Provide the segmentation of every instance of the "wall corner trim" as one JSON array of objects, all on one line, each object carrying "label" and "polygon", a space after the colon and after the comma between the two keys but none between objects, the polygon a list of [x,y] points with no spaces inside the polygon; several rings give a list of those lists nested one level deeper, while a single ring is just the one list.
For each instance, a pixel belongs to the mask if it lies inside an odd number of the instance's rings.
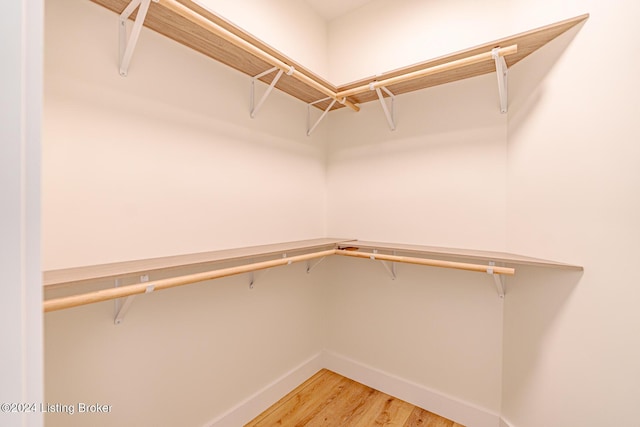
[{"label": "wall corner trim", "polygon": [[447,395],[411,381],[383,371],[324,349],[322,362],[323,367],[373,388],[403,400],[469,427],[494,427],[500,424],[500,416],[486,409]]},{"label": "wall corner trim", "polygon": [[237,427],[246,424],[324,367],[321,365],[322,353],[318,353],[308,359],[276,379],[252,395],[242,401],[221,415],[205,424],[203,427]]},{"label": "wall corner trim", "polygon": [[391,374],[330,351],[322,350],[253,394],[213,420],[207,423],[202,427],[235,427],[246,424],[320,370],[324,368],[425,409],[469,427],[514,427],[496,413],[442,393],[424,386]]}]

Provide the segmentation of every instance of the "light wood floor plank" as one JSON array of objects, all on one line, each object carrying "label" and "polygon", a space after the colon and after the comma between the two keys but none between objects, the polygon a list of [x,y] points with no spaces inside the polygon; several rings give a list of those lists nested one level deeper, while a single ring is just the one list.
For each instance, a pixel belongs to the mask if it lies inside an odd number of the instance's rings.
[{"label": "light wood floor plank", "polygon": [[323,369],[310,378],[257,417],[244,427],[264,427],[277,425],[286,426],[305,425],[298,423],[305,419],[314,417],[322,408],[323,401],[331,401],[336,393],[335,388],[344,378],[324,369]]},{"label": "light wood floor plank", "polygon": [[327,370],[323,369],[288,394],[249,423],[244,427],[271,427],[276,426],[297,427],[465,427],[430,412]]},{"label": "light wood floor plank", "polygon": [[443,418],[437,415],[416,406],[411,415],[403,427],[453,427],[454,425],[453,421]]},{"label": "light wood floor plank", "polygon": [[329,404],[324,406],[318,414],[304,425],[309,427],[326,426],[350,426],[359,419],[366,407],[367,402],[376,391],[361,384],[345,378],[343,378],[337,388],[338,392],[333,400]]},{"label": "light wood floor plank", "polygon": [[403,427],[406,421],[413,411],[414,406],[404,401],[395,398],[382,392],[376,391],[377,392],[373,399],[370,400],[368,407],[362,415],[362,417],[353,424],[353,427],[372,427],[376,426],[393,427]]}]

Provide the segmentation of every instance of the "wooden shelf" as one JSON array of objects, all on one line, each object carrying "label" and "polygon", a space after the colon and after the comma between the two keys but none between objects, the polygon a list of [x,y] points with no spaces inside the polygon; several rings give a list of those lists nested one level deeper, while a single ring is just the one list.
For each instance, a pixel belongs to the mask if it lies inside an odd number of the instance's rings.
[{"label": "wooden shelf", "polygon": [[448,248],[405,244],[373,242],[355,240],[353,241],[337,243],[339,248],[355,247],[371,251],[376,250],[385,252],[393,252],[432,257],[451,259],[470,260],[487,262],[491,261],[509,266],[525,265],[532,266],[582,271],[584,267],[564,263],[508,253],[477,250]]},{"label": "wooden shelf", "polygon": [[[512,66],[565,32],[588,19],[589,15],[586,14],[490,42],[471,48],[413,65],[394,70],[383,74],[362,79],[339,87],[337,91],[341,92],[376,81],[380,81],[436,66],[491,51],[493,48],[517,45],[517,53],[504,57],[508,67]],[[490,60],[481,63],[470,65],[460,68],[393,85],[387,87],[394,95],[398,95],[473,77],[478,76],[496,71],[494,61]],[[370,91],[348,98],[355,103],[363,103],[373,101],[378,99],[375,92]]]},{"label": "wooden shelf", "polygon": [[349,240],[349,239],[320,238],[307,240],[257,246],[190,254],[121,262],[73,268],[45,271],[43,275],[43,286],[50,289],[57,287],[131,275],[136,275],[161,270],[198,266],[215,263],[245,260],[291,252],[316,251],[335,248],[336,245]]},{"label": "wooden shelf", "polygon": [[[250,76],[255,76],[271,68],[270,64],[224,39],[201,28],[197,23],[191,21],[152,1],[145,22],[145,26],[157,32],[205,55]],[[176,0],[180,3],[223,28],[286,63],[294,66],[296,70],[302,71],[308,76],[319,83],[330,88],[335,92],[336,88],[329,82],[318,76],[311,71],[220,16],[188,0]],[[301,100],[306,103],[314,102],[327,96],[323,93],[285,74],[280,79],[276,88]],[[119,14],[128,6],[130,0],[92,0],[93,2]],[[269,75],[260,79],[268,84],[272,81],[273,75]],[[320,108],[327,108],[329,101],[316,104]],[[335,108],[343,106],[337,102]],[[135,19],[137,11],[130,18]]]},{"label": "wooden shelf", "polygon": [[[588,18],[588,14],[583,15],[522,33],[490,42],[468,49],[364,79],[338,87],[318,76],[311,71],[215,13],[189,0],[176,0],[177,2],[270,55],[302,72],[311,79],[335,93],[344,91],[376,81],[384,80],[487,52],[496,47],[504,47],[517,44],[518,53],[504,57],[508,66],[512,66],[560,35]],[[152,2],[145,20],[145,26],[209,57],[250,76],[255,76],[271,68],[271,64],[223,38],[205,29],[198,23],[184,17],[159,3]],[[419,90],[496,71],[493,59],[482,62],[392,85],[387,88],[396,95]],[[274,87],[306,103],[310,103],[328,97],[325,93],[285,74]],[[130,2],[127,0],[91,0],[94,2],[120,14]],[[347,97],[348,101],[356,104],[378,100],[375,90]],[[330,100],[314,104],[321,109],[328,108]],[[275,75],[271,74],[260,79],[269,84]],[[342,104],[336,102],[332,109],[343,108]],[[136,13],[130,18],[135,19]]]},{"label": "wooden shelf", "polygon": [[[540,267],[582,270],[580,266],[505,253],[401,244],[370,242],[347,239],[320,238],[308,240],[200,253],[49,271],[44,273],[45,290],[108,279],[195,266],[207,267],[211,264],[234,261],[246,261],[238,265],[150,281],[119,287],[112,287],[45,300],[44,305],[45,312],[59,310],[109,300],[116,300],[117,313],[115,323],[120,324],[134,296],[145,293],[281,266],[336,255],[363,258],[393,263],[397,262],[488,273],[494,277],[500,298],[504,296],[504,280],[502,275],[513,275],[516,270],[508,265],[531,265]],[[452,260],[483,260],[485,264],[471,264]],[[395,268],[385,265],[395,280]],[[398,252],[419,256],[399,256]],[[272,258],[260,261],[256,259],[265,257]],[[313,267],[309,263],[307,273]]]}]

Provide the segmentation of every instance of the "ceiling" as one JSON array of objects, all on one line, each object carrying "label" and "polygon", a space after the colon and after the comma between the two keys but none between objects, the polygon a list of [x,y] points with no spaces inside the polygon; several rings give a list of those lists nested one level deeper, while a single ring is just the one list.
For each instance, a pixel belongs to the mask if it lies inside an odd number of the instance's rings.
[{"label": "ceiling", "polygon": [[371,1],[372,0],[305,0],[317,13],[328,21],[332,20],[356,9]]}]

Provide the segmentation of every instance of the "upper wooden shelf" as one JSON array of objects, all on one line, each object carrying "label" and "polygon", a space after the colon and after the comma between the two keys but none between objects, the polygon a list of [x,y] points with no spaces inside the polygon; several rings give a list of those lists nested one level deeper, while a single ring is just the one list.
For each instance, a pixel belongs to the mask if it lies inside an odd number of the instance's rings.
[{"label": "upper wooden shelf", "polygon": [[[175,0],[180,4],[209,21],[301,72],[315,82],[335,93],[341,92],[376,81],[385,80],[483,53],[489,52],[493,48],[517,45],[517,53],[504,57],[508,67],[513,65],[571,28],[586,20],[589,14],[583,15],[522,33],[490,42],[468,49],[364,79],[338,87],[332,84],[260,40],[211,11],[189,0]],[[151,3],[144,25],[153,30],[250,76],[255,76],[271,68],[272,64],[203,27],[200,23],[186,18],[161,2]],[[388,86],[389,90],[396,95],[419,90],[496,71],[493,59],[407,81]],[[326,93],[295,78],[285,74],[280,78],[275,87],[306,103],[314,102],[327,97]],[[129,5],[129,0],[91,0],[119,14]],[[378,99],[375,90],[347,97],[347,101],[356,104],[368,102]],[[330,100],[313,104],[320,109],[328,108]],[[270,74],[260,79],[269,84],[274,76]],[[332,109],[343,108],[342,104],[336,102]],[[135,18],[135,12],[131,18]]]},{"label": "upper wooden shelf", "polygon": [[[589,15],[585,14],[576,17],[476,46],[471,48],[385,73],[381,75],[373,76],[339,87],[337,91],[341,92],[376,81],[384,80],[455,61],[490,51],[494,48],[517,45],[517,53],[509,55],[504,57],[508,67],[512,66],[575,26],[587,20]],[[483,62],[466,66],[393,85],[387,87],[394,95],[398,95],[452,82],[486,74],[496,71],[494,60],[488,60]],[[373,101],[378,99],[375,92],[370,91],[349,98],[355,103],[363,103]]]},{"label": "upper wooden shelf", "polygon": [[343,242],[338,243],[338,248],[355,247],[361,249],[405,253],[409,254],[450,259],[458,259],[501,263],[505,265],[524,265],[548,268],[554,268],[583,271],[583,267],[564,263],[508,253],[478,250],[449,248],[417,245],[406,244],[374,242],[354,240],[355,241]]},{"label": "upper wooden shelf", "polygon": [[337,244],[350,240],[348,239],[319,238],[307,240],[255,246],[191,254],[145,259],[71,268],[45,271],[43,275],[43,286],[51,288],[66,285],[84,283],[92,281],[146,273],[154,271],[197,266],[221,262],[245,260],[277,254],[291,252],[296,252],[334,248]]}]

